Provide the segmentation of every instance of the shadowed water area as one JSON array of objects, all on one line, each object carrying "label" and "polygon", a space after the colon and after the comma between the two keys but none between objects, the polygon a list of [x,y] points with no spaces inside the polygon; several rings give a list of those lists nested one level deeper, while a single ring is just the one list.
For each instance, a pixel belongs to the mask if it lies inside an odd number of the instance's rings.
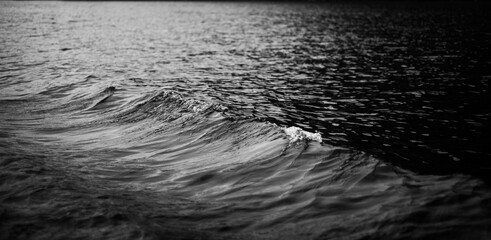
[{"label": "shadowed water area", "polygon": [[488,19],[490,8],[486,3],[359,3],[341,4],[158,2],[0,2],[0,239],[428,239],[489,239],[491,235],[491,175],[489,81],[491,77],[491,23]]}]

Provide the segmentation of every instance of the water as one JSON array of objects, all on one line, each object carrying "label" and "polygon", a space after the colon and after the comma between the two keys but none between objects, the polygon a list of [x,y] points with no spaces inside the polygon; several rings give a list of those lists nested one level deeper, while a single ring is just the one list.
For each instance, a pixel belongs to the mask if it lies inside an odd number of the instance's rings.
[{"label": "water", "polygon": [[378,3],[362,4],[228,3],[34,2],[0,2],[0,239],[13,239],[409,239],[451,238],[456,239],[489,239],[491,232],[491,192],[489,188],[490,161],[489,98],[491,25],[488,19],[489,7],[482,3]]}]

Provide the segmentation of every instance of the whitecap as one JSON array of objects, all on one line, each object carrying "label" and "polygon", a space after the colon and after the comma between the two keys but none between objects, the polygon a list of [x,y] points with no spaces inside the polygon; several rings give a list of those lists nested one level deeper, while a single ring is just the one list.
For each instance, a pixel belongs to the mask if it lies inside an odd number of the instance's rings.
[{"label": "whitecap", "polygon": [[298,127],[293,126],[291,127],[286,127],[282,128],[285,133],[288,137],[289,141],[292,143],[300,141],[311,141],[322,142],[322,137],[320,133],[316,132],[317,133],[312,133],[304,130]]}]

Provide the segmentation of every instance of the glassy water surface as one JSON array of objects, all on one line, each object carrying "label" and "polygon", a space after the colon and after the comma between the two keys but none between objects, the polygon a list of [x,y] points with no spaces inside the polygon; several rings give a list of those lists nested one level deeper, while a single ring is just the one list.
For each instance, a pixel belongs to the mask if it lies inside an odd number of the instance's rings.
[{"label": "glassy water surface", "polygon": [[155,2],[0,2],[0,143],[1,175],[0,236],[6,239],[58,239],[83,238],[106,239],[208,239],[363,239],[426,239],[431,238],[488,239],[491,223],[489,100],[491,23],[488,19],[489,7],[482,3],[400,3],[342,4]]}]

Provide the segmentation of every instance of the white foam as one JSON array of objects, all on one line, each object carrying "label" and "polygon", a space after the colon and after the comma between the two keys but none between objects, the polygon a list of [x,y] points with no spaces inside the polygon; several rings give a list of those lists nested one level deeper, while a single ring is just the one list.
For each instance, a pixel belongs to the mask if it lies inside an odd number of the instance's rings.
[{"label": "white foam", "polygon": [[287,135],[291,143],[295,142],[307,140],[309,141],[313,141],[322,142],[322,137],[320,133],[316,132],[317,133],[313,133],[306,131],[305,131],[298,127],[293,126],[291,127],[287,127],[289,128],[284,127],[283,130]]}]

